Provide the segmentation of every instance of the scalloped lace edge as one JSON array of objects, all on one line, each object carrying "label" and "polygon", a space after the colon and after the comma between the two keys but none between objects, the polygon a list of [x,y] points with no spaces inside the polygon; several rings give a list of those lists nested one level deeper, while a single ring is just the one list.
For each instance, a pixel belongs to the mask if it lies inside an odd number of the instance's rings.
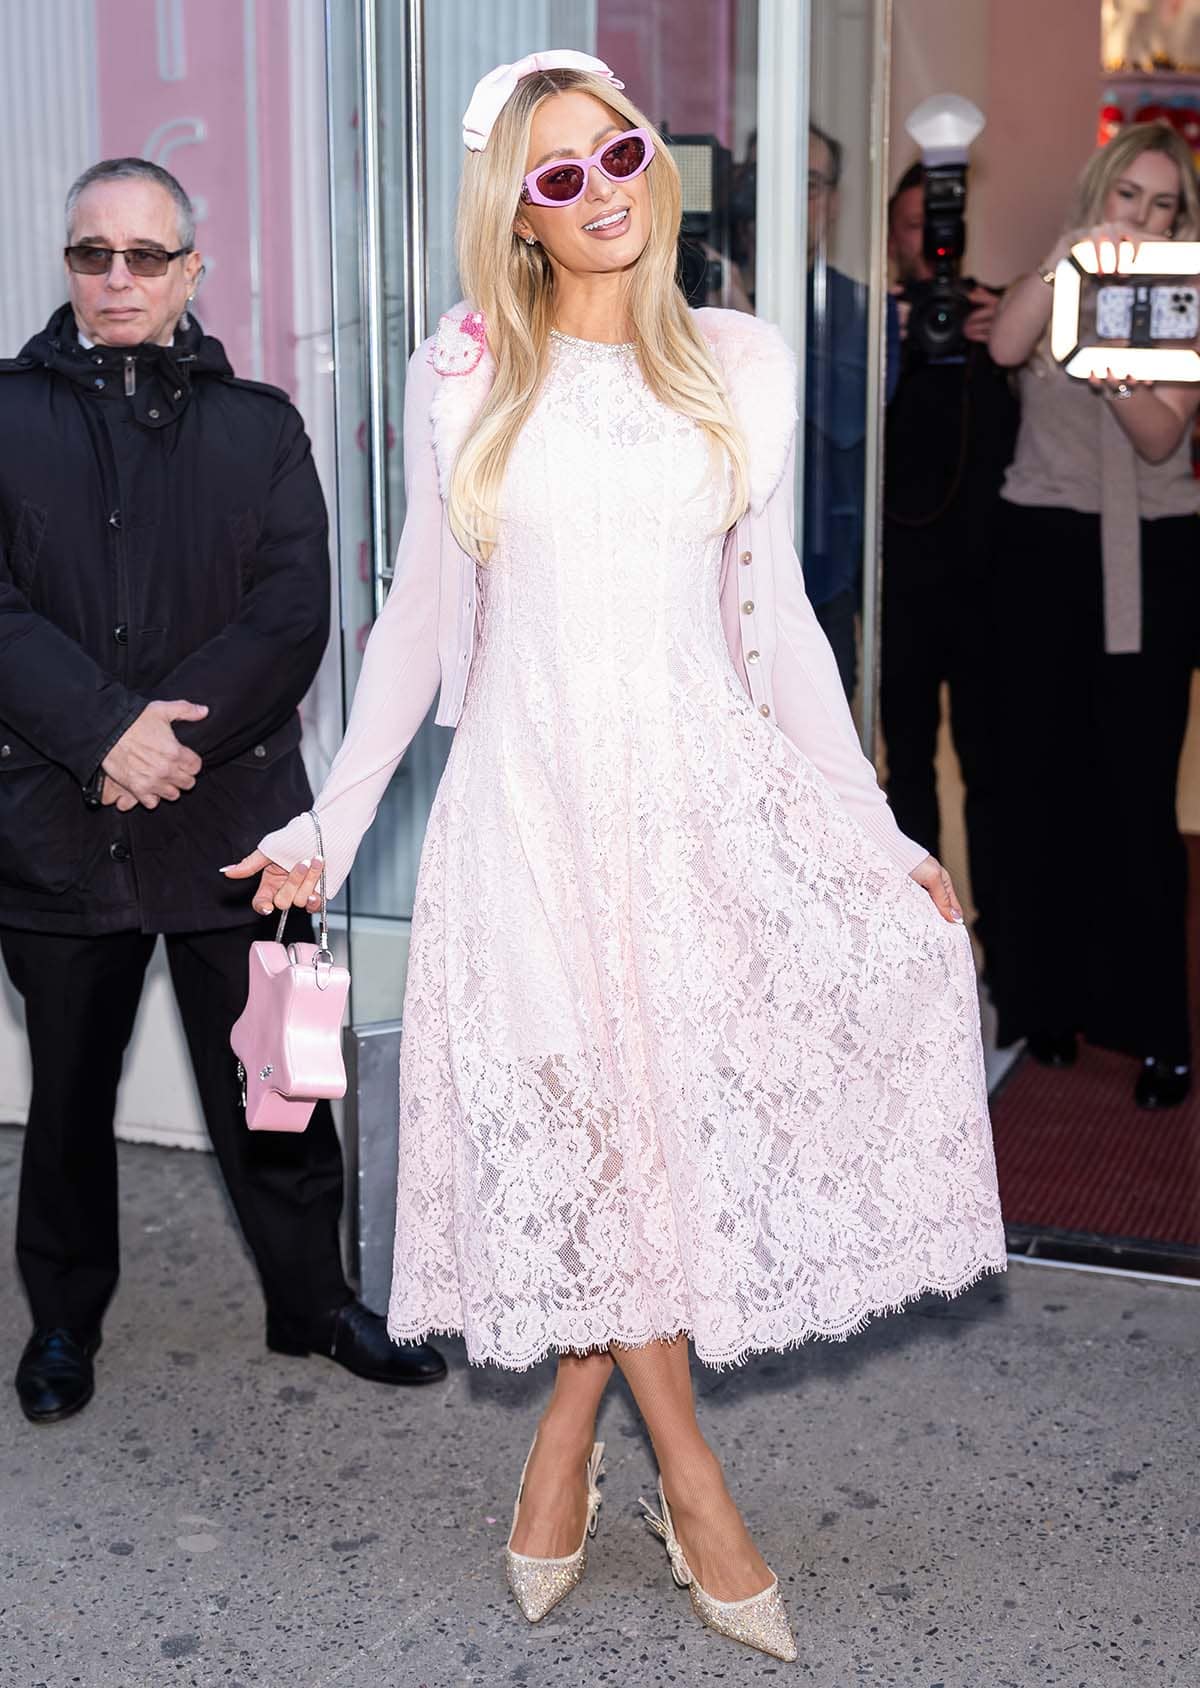
[{"label": "scalloped lace edge", "polygon": [[[960,1276],[946,1285],[922,1280],[908,1293],[893,1302],[868,1302],[840,1327],[822,1328],[810,1324],[781,1342],[748,1342],[724,1355],[696,1351],[696,1358],[710,1369],[721,1370],[745,1363],[752,1355],[789,1351],[813,1340],[845,1341],[862,1332],[873,1319],[900,1312],[925,1295],[936,1294],[949,1301],[983,1278],[1004,1273],[1008,1267],[1007,1256],[1001,1261],[990,1258],[977,1260]],[[633,1336],[617,1332],[605,1341],[580,1346],[547,1341],[523,1360],[486,1352],[467,1355],[471,1365],[493,1364],[504,1370],[527,1371],[552,1355],[583,1354],[603,1351],[610,1343],[625,1347],[640,1347],[654,1341],[671,1341],[683,1336],[695,1342],[694,1330],[687,1325],[668,1330],[653,1330]],[[464,1333],[462,1325],[420,1324],[406,1329],[389,1322],[388,1335],[395,1343],[420,1343],[434,1337],[462,1337]]]}]

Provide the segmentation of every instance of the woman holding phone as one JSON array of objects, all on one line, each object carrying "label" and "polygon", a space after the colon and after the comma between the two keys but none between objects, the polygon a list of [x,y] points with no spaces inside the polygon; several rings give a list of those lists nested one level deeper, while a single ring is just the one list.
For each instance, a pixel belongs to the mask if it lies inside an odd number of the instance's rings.
[{"label": "woman holding phone", "polygon": [[1189,148],[1166,122],[1131,125],[1093,156],[1083,173],[1069,228],[1036,271],[1014,284],[999,307],[989,343],[994,361],[1018,369],[1022,416],[1016,452],[1002,490],[1003,521],[994,579],[997,723],[1009,774],[1002,811],[1012,832],[1000,872],[1007,889],[989,958],[989,981],[999,1013],[1001,1044],[1025,1035],[1035,1058],[1058,1067],[1075,1061],[1077,1036],[1140,1058],[1136,1102],[1149,1109],[1182,1102],[1191,1082],[1186,954],[1186,858],[1175,815],[1175,793],[1200,622],[1200,485],[1192,473],[1191,439],[1200,386],[1132,380],[1115,368],[1106,380],[1075,380],[1050,358],[1048,340],[1056,265],[1081,239],[1140,242],[1200,239],[1200,201]]}]

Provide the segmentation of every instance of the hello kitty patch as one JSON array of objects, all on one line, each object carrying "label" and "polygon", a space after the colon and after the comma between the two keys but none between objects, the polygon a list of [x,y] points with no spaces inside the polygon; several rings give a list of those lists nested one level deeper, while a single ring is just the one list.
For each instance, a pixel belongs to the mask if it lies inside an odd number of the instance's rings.
[{"label": "hello kitty patch", "polygon": [[430,352],[430,363],[441,376],[462,376],[472,373],[480,362],[486,347],[486,331],[483,314],[477,311],[470,311],[458,319],[445,314],[440,318],[436,337]]}]

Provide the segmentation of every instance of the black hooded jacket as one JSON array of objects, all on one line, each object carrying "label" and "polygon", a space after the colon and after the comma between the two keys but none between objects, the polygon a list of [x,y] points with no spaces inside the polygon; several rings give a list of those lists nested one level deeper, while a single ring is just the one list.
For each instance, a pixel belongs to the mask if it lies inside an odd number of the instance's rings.
[{"label": "black hooded jacket", "polygon": [[[301,417],[280,390],[235,378],[221,345],[193,322],[169,347],[84,348],[71,309],[64,305],[16,359],[0,361],[0,925],[79,934],[205,930],[248,921],[251,882],[226,882],[217,869],[245,854],[262,834],[310,803],[296,708],[316,673],[330,629],[327,515]],[[173,729],[205,762],[194,789],[151,810],[95,806],[94,783],[103,758],[151,700],[207,703],[208,717]]]}]

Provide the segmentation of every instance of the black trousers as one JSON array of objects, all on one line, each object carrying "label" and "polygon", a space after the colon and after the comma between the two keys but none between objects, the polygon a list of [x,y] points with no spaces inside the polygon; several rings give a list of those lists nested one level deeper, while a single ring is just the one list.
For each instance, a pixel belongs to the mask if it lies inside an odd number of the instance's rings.
[{"label": "black trousers", "polygon": [[[32,1094],[23,1151],[17,1226],[17,1259],[36,1327],[61,1326],[86,1334],[97,1331],[117,1283],[119,1266],[117,1164],[113,1120],[118,1081],[156,938],[136,932],[90,937],[6,929],[0,930],[0,950],[14,985],[24,998],[32,1067]],[[209,1135],[236,1215],[257,1267],[270,1314],[303,1323],[352,1299],[343,1268],[338,1227],[343,1197],[342,1156],[328,1102],[319,1103],[304,1134],[250,1132],[246,1126],[228,1037],[246,999],[249,946],[262,928],[249,926],[166,937],[168,960]],[[292,915],[290,936],[301,930],[301,919]]]},{"label": "black trousers", "polygon": [[887,753],[889,801],[902,831],[941,858],[941,829],[935,763],[943,682],[948,686],[950,730],[964,785],[964,814],[972,895],[978,913],[977,933],[987,949],[989,916],[994,908],[999,792],[989,721],[992,692],[985,660],[989,641],[985,600],[986,565],[961,523],[886,533],[883,581],[880,712]]},{"label": "black trousers", "polygon": [[1200,623],[1200,521],[1190,516],[1141,523],[1143,634],[1140,654],[1104,653],[1099,518],[1067,510],[1002,505],[1001,549],[991,581],[997,693],[995,720],[1003,761],[1002,917],[988,971],[1003,1044],[1035,1031],[1081,1031],[1093,1042],[1134,1054],[1186,1061],[1190,1046],[1186,949],[1187,860],[1176,817],[1176,787]]}]

